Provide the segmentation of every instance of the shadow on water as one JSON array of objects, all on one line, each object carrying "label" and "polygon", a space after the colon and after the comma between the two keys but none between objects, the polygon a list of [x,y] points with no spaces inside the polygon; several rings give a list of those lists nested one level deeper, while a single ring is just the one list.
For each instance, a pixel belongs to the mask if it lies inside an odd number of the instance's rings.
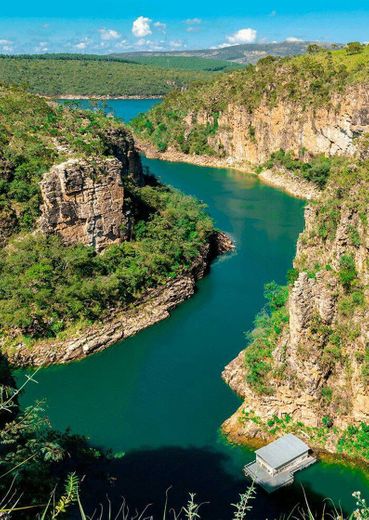
[{"label": "shadow on water", "polygon": [[[121,459],[98,464],[85,480],[82,501],[88,505],[87,512],[90,514],[102,504],[107,508],[107,495],[111,501],[113,512],[118,510],[124,497],[132,512],[136,510],[140,512],[150,503],[148,512],[156,519],[162,518],[166,492],[169,488],[167,505],[178,512],[187,502],[190,492],[196,492],[196,502],[202,504],[200,511],[202,520],[231,520],[234,509],[231,505],[239,500],[239,493],[244,493],[248,485],[245,479],[236,477],[225,469],[227,465],[227,456],[211,449],[172,447],[164,447],[155,450],[149,449],[130,452]],[[304,504],[304,492],[299,483],[271,494],[266,494],[262,489],[257,488],[256,498],[252,501],[253,509],[248,518],[260,520],[287,517],[289,512]],[[314,512],[322,512],[324,501],[323,497],[305,486],[305,491],[309,498],[309,505]],[[109,486],[105,483],[108,474]]]}]

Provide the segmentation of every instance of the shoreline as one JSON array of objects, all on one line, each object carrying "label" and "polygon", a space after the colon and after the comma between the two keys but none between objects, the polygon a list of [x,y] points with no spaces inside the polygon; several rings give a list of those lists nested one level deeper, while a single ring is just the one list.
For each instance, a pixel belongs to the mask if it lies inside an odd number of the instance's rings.
[{"label": "shoreline", "polygon": [[[317,461],[332,465],[340,465],[338,466],[354,469],[359,469],[363,472],[365,476],[369,478],[369,468],[368,464],[364,459],[352,458],[344,454],[330,452],[321,448],[312,448],[312,449],[313,454],[317,459]],[[238,441],[232,439],[223,429],[223,425],[221,426],[221,432],[226,442],[231,446],[232,446],[250,449],[256,451],[256,450],[265,446],[270,442],[276,439],[269,436],[268,440],[255,437],[249,437],[243,436],[242,441],[238,440]]]},{"label": "shoreline", "polygon": [[168,280],[165,285],[149,290],[144,296],[129,307],[121,309],[112,309],[110,315],[100,321],[76,331],[69,337],[65,339],[44,339],[29,347],[24,344],[2,349],[4,354],[12,366],[18,368],[49,366],[53,364],[64,364],[82,359],[92,354],[102,351],[119,342],[124,340],[149,327],[169,317],[172,311],[179,305],[194,295],[198,281],[208,273],[212,262],[217,257],[235,249],[235,245],[230,237],[223,232],[214,230],[208,241],[203,245],[203,249],[190,268],[172,280]]},{"label": "shoreline", "polygon": [[183,153],[176,150],[170,149],[164,152],[159,152],[150,144],[141,140],[135,136],[135,140],[138,150],[144,154],[147,158],[152,159],[164,160],[170,162],[178,162],[191,164],[202,167],[229,169],[255,176],[265,184],[281,190],[299,199],[310,201],[319,198],[320,192],[314,185],[303,179],[298,179],[288,172],[277,172],[273,170],[265,170],[258,174],[255,171],[255,165],[248,163],[237,162],[229,158],[225,159],[207,156],[189,155]]},{"label": "shoreline", "polygon": [[52,96],[44,95],[40,96],[46,99],[53,100],[59,99],[62,100],[72,100],[70,101],[77,100],[149,100],[162,99],[166,96],[162,95],[150,96],[141,96],[137,95],[127,96],[129,95],[123,96],[97,95],[82,95],[65,94],[61,95],[56,95]]},{"label": "shoreline", "polygon": [[[263,436],[257,436],[257,432],[255,435],[239,434],[235,432],[231,417],[225,420],[221,427],[221,433],[227,443],[232,446],[236,446],[254,450],[254,451],[265,446],[277,438],[267,434]],[[341,453],[330,451],[319,446],[312,445],[311,450],[319,462],[323,462],[329,464],[333,464],[354,469],[359,468],[369,479],[369,463],[364,459],[354,457]]]}]

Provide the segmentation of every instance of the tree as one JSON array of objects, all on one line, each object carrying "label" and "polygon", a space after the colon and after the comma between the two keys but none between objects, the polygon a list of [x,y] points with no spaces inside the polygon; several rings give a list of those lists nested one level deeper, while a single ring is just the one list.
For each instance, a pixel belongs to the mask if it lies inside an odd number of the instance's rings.
[{"label": "tree", "polygon": [[307,47],[307,52],[310,54],[314,54],[319,52],[322,51],[322,47],[316,44],[309,44],[308,49]]},{"label": "tree", "polygon": [[351,42],[347,43],[346,48],[346,53],[350,55],[357,54],[361,53],[363,51],[364,47],[365,46],[361,43],[356,41],[355,42]]}]

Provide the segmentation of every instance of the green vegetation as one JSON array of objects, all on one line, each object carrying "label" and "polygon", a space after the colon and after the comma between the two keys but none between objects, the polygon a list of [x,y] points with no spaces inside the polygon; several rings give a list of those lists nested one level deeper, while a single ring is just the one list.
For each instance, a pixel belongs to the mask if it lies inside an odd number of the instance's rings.
[{"label": "green vegetation", "polygon": [[[222,156],[223,152],[222,148],[214,144],[213,135],[208,132],[208,122],[204,122],[204,115],[211,123],[213,114],[223,113],[230,103],[241,107],[251,115],[261,103],[265,103],[270,107],[274,107],[282,101],[297,105],[300,111],[311,107],[316,108],[329,105],[333,93],[342,93],[350,84],[363,83],[367,80],[369,69],[369,46],[363,46],[359,53],[351,53],[349,48],[332,51],[322,48],[315,48],[311,54],[286,58],[267,57],[259,61],[256,66],[250,65],[241,70],[221,75],[208,85],[194,84],[184,92],[173,92],[159,105],[133,122],[134,132],[157,146],[159,142],[164,143],[165,147],[172,146],[185,153],[210,154]],[[320,186],[325,186],[327,165],[322,160],[316,159],[317,163],[302,172]],[[250,127],[249,134],[250,140],[258,139],[254,129]],[[192,128],[196,131],[196,136],[188,133]],[[187,120],[190,116],[192,120],[192,124]],[[290,165],[297,169],[299,165]],[[225,126],[222,131],[228,131]],[[160,142],[157,136],[160,132]]]},{"label": "green vegetation", "polygon": [[178,60],[183,64],[177,69],[172,66],[164,66],[161,60],[148,60],[146,65],[145,60],[135,63],[120,58],[95,56],[73,55],[45,55],[41,56],[0,56],[0,79],[3,83],[21,85],[31,92],[43,95],[59,97],[64,95],[103,96],[136,96],[149,97],[162,96],[175,89],[182,89],[195,81],[207,82],[214,79],[214,73],[236,69],[233,65],[220,62],[218,68],[215,63],[209,62],[209,66],[204,67],[208,60],[200,60],[206,63],[198,63],[197,58],[184,61]]},{"label": "green vegetation", "polygon": [[135,188],[131,185],[130,194],[136,203],[147,208],[147,218],[137,221],[131,241],[109,247],[103,254],[97,255],[92,248],[79,245],[73,246],[64,246],[58,237],[39,234],[27,234],[14,238],[8,247],[0,252],[0,327],[3,334],[12,337],[22,334],[31,339],[54,337],[77,322],[91,323],[110,314],[112,309],[133,303],[149,289],[165,283],[168,279],[173,278],[188,268],[197,256],[212,230],[212,223],[203,210],[203,206],[191,198],[164,187],[153,187]]},{"label": "green vegetation", "polygon": [[[240,420],[246,423],[252,421],[269,434],[275,436],[288,432],[297,433],[309,439],[315,445],[324,448],[328,443],[336,448],[337,452],[351,457],[369,461],[368,424],[364,423],[350,425],[345,429],[335,427],[337,417],[350,415],[353,399],[352,374],[357,362],[361,374],[362,383],[367,386],[369,374],[369,344],[364,340],[369,307],[367,278],[368,260],[363,265],[360,250],[365,242],[368,232],[367,212],[369,201],[369,160],[336,157],[328,159],[318,157],[309,159],[307,171],[324,170],[324,183],[320,199],[311,203],[308,225],[300,239],[300,248],[293,268],[288,275],[289,285],[273,312],[264,313],[257,318],[251,337],[251,343],[245,350],[246,381],[254,391],[267,395],[273,392],[288,374],[289,381],[300,391],[301,379],[288,362],[289,351],[280,339],[280,332],[288,321],[288,297],[299,273],[305,272],[310,280],[316,280],[319,292],[327,288],[333,298],[336,312],[328,323],[319,313],[317,308],[308,314],[302,337],[293,355],[303,364],[312,358],[320,373],[325,375],[315,395],[317,416],[321,418],[321,427],[311,427],[286,415],[265,421],[250,411],[244,412]],[[300,176],[305,170],[305,164],[281,150],[272,157],[270,166],[278,164]],[[272,356],[278,344],[278,356]],[[340,378],[343,373],[347,378],[347,383]]]},{"label": "green vegetation", "polygon": [[[219,59],[214,59],[191,56],[175,56],[171,55],[159,56],[155,55],[123,54],[122,57],[127,56],[126,61],[137,63],[154,67],[158,67],[166,69],[187,70],[194,71],[217,72],[223,72],[235,70],[243,68],[243,65]],[[120,56],[118,55],[112,55],[112,59],[115,56]]]},{"label": "green vegetation", "polygon": [[252,410],[243,409],[240,419],[241,423],[246,425],[251,422],[261,428],[263,432],[272,437],[278,437],[287,433],[292,433],[300,436],[308,441],[318,447],[324,448],[328,440],[334,444],[338,453],[353,458],[359,458],[369,462],[369,425],[362,423],[358,426],[351,425],[344,430],[335,427],[331,418],[326,416],[322,418],[322,425],[318,427],[314,427],[308,426],[299,421],[294,421],[290,415],[286,414],[279,417],[275,415],[268,420],[266,422]]},{"label": "green vegetation", "polygon": [[277,341],[284,327],[288,321],[288,313],[286,308],[286,304],[288,296],[288,288],[277,285],[274,281],[265,286],[265,297],[267,301],[265,309],[256,317],[253,330],[248,334],[249,344],[245,351],[245,356],[246,378],[248,384],[258,393],[271,393],[272,389],[268,383],[268,375],[272,369],[272,354],[277,345]]},{"label": "green vegetation", "polygon": [[103,254],[97,255],[93,249],[81,245],[65,246],[57,236],[45,236],[35,230],[41,200],[39,183],[44,173],[54,164],[71,157],[85,158],[90,161],[113,154],[109,137],[112,130],[124,140],[131,137],[120,123],[98,111],[71,110],[57,104],[48,104],[44,99],[28,94],[16,87],[8,88],[0,85],[0,137],[2,144],[0,155],[1,170],[0,181],[0,238],[4,246],[0,252],[0,339],[8,345],[20,340],[30,345],[36,340],[55,337],[71,329],[80,328],[103,318],[111,313],[112,309],[121,308],[134,303],[148,290],[163,284],[189,268],[213,230],[212,222],[205,214],[203,205],[178,192],[160,185],[151,179],[146,187],[138,187],[126,175],[123,179],[126,198],[135,213],[135,224],[130,241],[107,248]]},{"label": "green vegetation", "polygon": [[291,153],[283,150],[280,150],[272,154],[270,160],[260,167],[262,169],[266,168],[270,169],[274,167],[286,169],[296,175],[300,176],[304,179],[317,185],[322,190],[326,185],[329,177],[331,165],[331,159],[322,155],[312,157],[309,161],[305,161],[293,157]]},{"label": "green vegetation", "polygon": [[340,281],[343,286],[346,290],[351,290],[353,283],[357,278],[357,273],[355,265],[355,261],[352,255],[348,254],[346,255],[342,255],[339,262],[340,268],[338,273]]},{"label": "green vegetation", "polygon": [[107,118],[101,112],[73,111],[66,110],[60,105],[49,105],[41,98],[30,95],[16,87],[10,88],[0,85],[0,194],[0,213],[2,219],[14,217],[11,221],[12,228],[17,227],[21,230],[30,230],[39,214],[40,196],[39,183],[44,173],[54,164],[64,160],[66,153],[87,157],[111,154],[106,137],[106,131],[112,127],[118,128],[122,126],[111,118]]},{"label": "green vegetation", "polygon": [[343,453],[348,455],[354,458],[363,458],[367,461],[369,461],[369,425],[362,422],[357,426],[352,425],[348,427],[340,438],[338,442],[337,449],[338,453]]}]

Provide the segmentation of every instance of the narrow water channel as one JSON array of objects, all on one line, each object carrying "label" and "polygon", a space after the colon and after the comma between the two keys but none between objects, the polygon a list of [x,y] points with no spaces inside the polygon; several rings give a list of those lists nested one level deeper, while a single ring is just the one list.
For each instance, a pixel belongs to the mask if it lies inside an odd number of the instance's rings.
[{"label": "narrow water channel", "polygon": [[[173,485],[169,500],[172,506],[182,505],[188,491],[197,492],[200,501],[211,502],[201,507],[204,520],[230,520],[232,509],[230,505],[246,487],[241,467],[253,457],[252,451],[228,446],[219,434],[219,426],[240,405],[240,401],[222,381],[219,375],[226,363],[236,356],[245,344],[244,332],[251,328],[255,315],[263,305],[263,286],[268,280],[283,282],[294,257],[297,237],[303,226],[303,202],[260,183],[255,177],[224,169],[204,168],[143,158],[144,164],[164,182],[195,196],[205,202],[218,227],[233,236],[237,246],[237,251],[216,261],[207,277],[199,283],[197,295],[177,309],[170,318],[128,340],[83,361],[64,366],[49,367],[37,373],[38,384],[28,385],[21,404],[27,405],[37,400],[46,399],[48,414],[54,427],[61,429],[69,427],[74,432],[88,436],[92,443],[125,454],[120,469],[119,491],[133,507],[142,507],[151,501],[161,508],[167,487]],[[294,485],[270,496],[259,490],[251,519],[275,518],[303,500],[301,483],[315,506],[328,496],[349,509],[353,504],[351,492],[359,489],[369,495],[369,484],[361,471],[334,465],[319,463],[301,473]],[[125,101],[108,101],[107,110],[126,120],[139,111],[147,110],[155,100]]]}]

